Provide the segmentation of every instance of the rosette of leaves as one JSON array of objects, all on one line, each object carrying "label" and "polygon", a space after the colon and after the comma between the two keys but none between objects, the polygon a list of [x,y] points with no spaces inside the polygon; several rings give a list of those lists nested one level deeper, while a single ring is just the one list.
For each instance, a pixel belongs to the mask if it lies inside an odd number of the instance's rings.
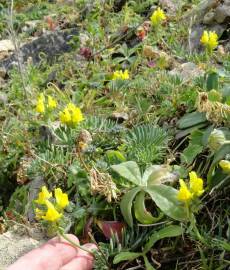
[{"label": "rosette of leaves", "polygon": [[166,131],[159,127],[149,124],[144,124],[146,125],[141,125],[133,128],[132,130],[127,133],[126,138],[126,143],[128,155],[128,158],[136,161],[141,164],[149,164],[161,161],[166,154],[168,139],[168,135]]},{"label": "rosette of leaves", "polygon": [[[130,161],[111,166],[111,168],[115,171],[121,176],[134,184],[135,186],[125,194],[122,198],[120,205],[121,211],[124,218],[128,225],[131,227],[133,226],[133,222],[132,207],[134,207],[135,216],[138,221],[143,224],[151,224],[156,222],[160,220],[164,214],[176,220],[182,221],[186,219],[186,215],[185,208],[177,199],[177,195],[178,191],[172,187],[164,184],[166,182],[170,181],[174,181],[177,176],[169,171],[171,170],[167,166],[153,165],[148,167],[142,175],[138,166],[136,162],[132,161]],[[161,211],[161,212],[156,218],[147,210],[145,205],[146,195],[150,196],[152,200]]]}]

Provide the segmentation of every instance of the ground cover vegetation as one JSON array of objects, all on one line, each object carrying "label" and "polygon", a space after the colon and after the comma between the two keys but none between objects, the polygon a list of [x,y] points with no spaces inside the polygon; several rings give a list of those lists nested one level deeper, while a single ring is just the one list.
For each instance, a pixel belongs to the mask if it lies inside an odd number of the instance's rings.
[{"label": "ground cover vegetation", "polygon": [[[16,47],[16,64],[4,73],[0,93],[0,212],[1,218],[0,229],[2,233],[15,224],[28,227],[39,227],[47,237],[69,232],[77,235],[83,243],[90,241],[97,243],[99,249],[95,254],[95,269],[210,269],[221,270],[230,268],[230,206],[229,202],[230,178],[230,58],[226,44],[229,39],[229,29],[220,33],[206,27],[196,39],[198,46],[192,50],[190,37],[193,23],[197,17],[190,14],[201,6],[202,1],[157,1],[153,0],[121,1],[84,0],[74,1],[28,1],[0,2],[0,36],[2,40],[11,39]],[[25,62],[20,57],[20,46],[40,37],[74,28],[78,31],[67,42],[70,49],[51,58],[46,51],[37,55],[39,61],[35,63],[31,54]]]}]

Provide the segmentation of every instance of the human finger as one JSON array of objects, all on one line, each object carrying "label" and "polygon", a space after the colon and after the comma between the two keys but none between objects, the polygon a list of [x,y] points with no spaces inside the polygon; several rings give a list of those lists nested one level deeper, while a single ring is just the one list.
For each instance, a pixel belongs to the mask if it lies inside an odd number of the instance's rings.
[{"label": "human finger", "polygon": [[[79,248],[77,256],[68,263],[61,268],[59,269],[62,270],[73,270],[77,269],[86,270],[91,270],[93,266],[94,259],[92,255],[88,252],[85,251]],[[92,244],[86,244],[82,246],[90,251],[97,249],[96,245]]]}]

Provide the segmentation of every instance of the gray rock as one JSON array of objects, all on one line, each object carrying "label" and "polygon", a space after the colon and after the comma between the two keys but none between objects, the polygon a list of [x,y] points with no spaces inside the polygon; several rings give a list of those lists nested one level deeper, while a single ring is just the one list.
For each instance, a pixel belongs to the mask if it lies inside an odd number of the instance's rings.
[{"label": "gray rock", "polygon": [[0,78],[5,78],[6,74],[6,69],[2,67],[0,67]]},{"label": "gray rock", "polygon": [[[8,98],[6,94],[1,92],[0,93],[0,105],[6,105],[7,104]],[[1,80],[0,82],[1,84]]]},{"label": "gray rock", "polygon": [[176,76],[180,77],[183,82],[186,82],[192,80],[197,77],[203,76],[204,75],[204,71],[199,68],[198,66],[191,62],[188,62],[181,65],[181,66],[176,68],[169,72],[170,75]]},{"label": "gray rock", "polygon": [[29,191],[28,204],[27,215],[28,219],[30,222],[34,222],[35,220],[35,216],[32,204],[33,201],[37,198],[38,194],[39,193],[42,186],[45,185],[44,178],[41,176],[36,176],[29,184]]},{"label": "gray rock", "polygon": [[213,23],[215,19],[215,12],[211,11],[206,14],[205,15],[203,21],[204,24],[209,25],[213,24]]},{"label": "gray rock", "polygon": [[179,8],[182,3],[182,1],[180,0],[160,0],[159,3],[162,7],[163,8],[167,10],[167,12],[172,13],[176,12]]},{"label": "gray rock", "polygon": [[[46,34],[21,47],[20,52],[21,63],[25,63],[30,56],[34,64],[40,63],[40,54],[42,53],[46,55],[48,60],[52,60],[54,57],[70,51],[73,49],[68,43],[74,35],[77,35],[78,33],[77,29],[72,29],[59,31]],[[0,61],[0,67],[4,67],[8,72],[13,66],[17,65],[17,57],[15,53],[13,55],[4,60]]]},{"label": "gray rock", "polygon": [[230,6],[224,5],[220,5],[222,6],[218,6],[216,9],[215,15],[215,19],[218,23],[222,23],[227,22],[228,19],[230,19]]},{"label": "gray rock", "polygon": [[0,269],[4,269],[13,263],[20,257],[31,250],[39,246],[45,242],[41,235],[40,240],[36,240],[28,235],[29,234],[21,233],[15,233],[15,230],[19,231],[19,226],[13,231],[8,231],[0,236]]}]

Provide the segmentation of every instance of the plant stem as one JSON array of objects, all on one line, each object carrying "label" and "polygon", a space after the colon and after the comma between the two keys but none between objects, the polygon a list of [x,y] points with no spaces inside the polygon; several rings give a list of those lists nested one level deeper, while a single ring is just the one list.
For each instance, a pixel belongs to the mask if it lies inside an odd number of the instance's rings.
[{"label": "plant stem", "polygon": [[95,257],[94,253],[86,248],[83,248],[85,247],[79,245],[74,242],[59,229],[61,228],[58,228],[58,235],[62,237],[66,240],[72,245],[77,248],[78,248],[88,253],[92,256]]}]

